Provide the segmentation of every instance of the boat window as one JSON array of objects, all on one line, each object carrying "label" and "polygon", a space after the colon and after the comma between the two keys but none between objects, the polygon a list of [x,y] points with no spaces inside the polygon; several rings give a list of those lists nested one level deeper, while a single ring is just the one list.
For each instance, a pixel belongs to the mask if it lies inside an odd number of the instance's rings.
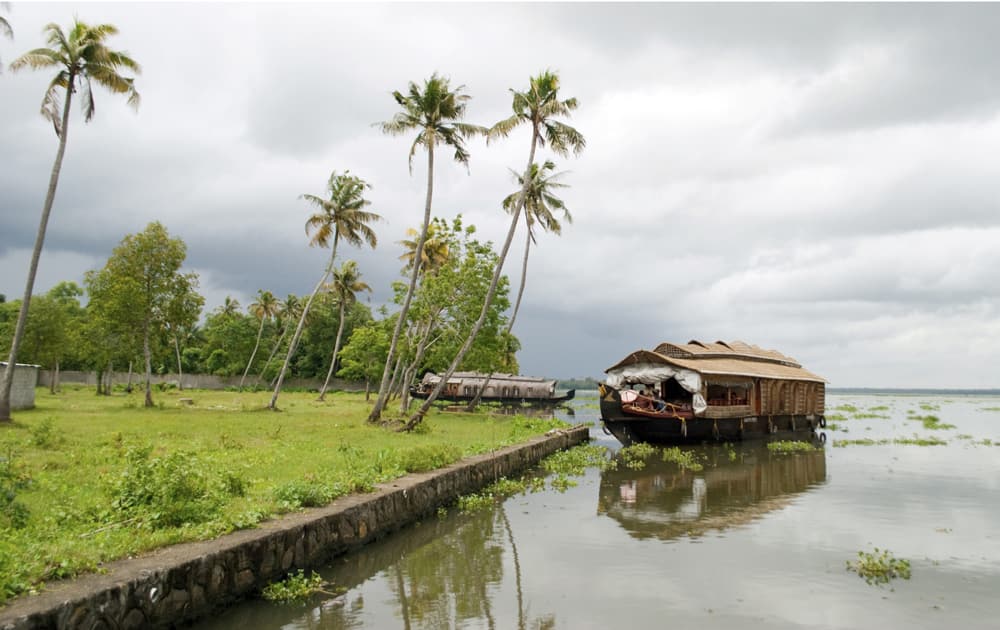
[{"label": "boat window", "polygon": [[711,406],[741,406],[749,404],[749,399],[750,383],[737,383],[715,384],[709,383],[707,390],[707,403]]}]

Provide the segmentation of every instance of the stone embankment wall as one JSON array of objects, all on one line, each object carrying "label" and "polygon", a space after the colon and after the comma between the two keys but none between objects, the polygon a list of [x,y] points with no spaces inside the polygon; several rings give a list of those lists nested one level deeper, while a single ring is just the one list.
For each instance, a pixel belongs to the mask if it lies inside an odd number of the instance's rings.
[{"label": "stone embankment wall", "polygon": [[110,563],[105,574],[88,576],[52,585],[39,595],[19,598],[0,612],[0,630],[46,630],[166,628],[196,620],[246,597],[295,570],[322,566],[334,558],[433,513],[438,507],[477,490],[500,477],[523,471],[551,453],[587,441],[590,430],[583,425],[534,439],[528,443],[468,459],[441,470],[407,476],[379,487],[375,493],[345,497],[323,508],[314,508],[261,524],[258,529],[240,531],[212,541],[175,545],[139,558]]},{"label": "stone embankment wall", "polygon": [[[237,376],[228,377],[206,374],[183,374],[183,384],[184,388],[218,390],[239,386],[241,377]],[[96,387],[96,376],[95,372],[69,371],[59,371],[59,384],[76,384]],[[284,381],[283,388],[321,389],[323,383],[322,379],[308,378],[289,378]],[[333,378],[330,384],[331,390],[364,391],[365,385],[363,381],[355,381]],[[154,375],[150,378],[154,386],[163,383],[178,384],[178,374]],[[41,369],[38,373],[37,386],[49,388],[54,371]],[[128,372],[113,372],[111,384],[125,386],[128,381]],[[269,388],[269,383],[254,376],[248,376],[244,384],[248,387],[258,386]],[[138,390],[145,374],[133,372],[131,380],[132,385]]]}]

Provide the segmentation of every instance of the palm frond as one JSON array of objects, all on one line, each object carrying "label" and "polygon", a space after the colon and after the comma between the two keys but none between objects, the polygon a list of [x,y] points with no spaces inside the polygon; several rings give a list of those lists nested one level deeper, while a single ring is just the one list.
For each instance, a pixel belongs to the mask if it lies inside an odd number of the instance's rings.
[{"label": "palm frond", "polygon": [[33,69],[39,69],[62,65],[62,61],[57,52],[46,48],[38,48],[23,54],[12,62],[9,67],[11,71],[16,72],[26,67]]}]

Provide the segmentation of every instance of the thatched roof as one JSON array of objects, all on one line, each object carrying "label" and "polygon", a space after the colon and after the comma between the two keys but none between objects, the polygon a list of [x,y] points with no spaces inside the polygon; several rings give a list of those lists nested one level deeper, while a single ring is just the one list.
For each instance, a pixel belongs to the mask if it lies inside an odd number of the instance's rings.
[{"label": "thatched roof", "polygon": [[694,371],[704,375],[729,375],[824,382],[823,378],[804,369],[794,359],[774,350],[767,350],[741,341],[705,343],[693,340],[685,344],[661,343],[654,351],[640,350],[631,353],[622,360],[605,371],[609,373],[613,370],[629,365],[644,364],[666,364]]}]

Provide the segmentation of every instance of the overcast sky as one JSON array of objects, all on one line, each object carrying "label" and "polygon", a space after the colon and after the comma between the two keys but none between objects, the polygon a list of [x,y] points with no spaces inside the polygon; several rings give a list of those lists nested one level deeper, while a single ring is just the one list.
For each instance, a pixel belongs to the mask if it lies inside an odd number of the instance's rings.
[{"label": "overcast sky", "polygon": [[[310,210],[299,194],[322,194],[331,171],[349,169],[372,183],[372,210],[383,215],[377,251],[340,250],[358,261],[376,306],[389,298],[405,231],[420,224],[424,199],[425,157],[418,153],[411,176],[406,165],[411,138],[384,137],[370,125],[398,111],[390,93],[439,71],[471,94],[467,121],[488,125],[510,114],[510,88],[525,89],[528,77],[548,67],[561,75],[563,97],[576,96],[581,105],[570,122],[587,137],[587,150],[577,159],[555,158],[569,188],[561,193],[575,220],[559,236],[542,235],[532,253],[524,305],[517,323],[522,373],[558,377],[597,376],[628,353],[666,341],[737,339],[783,351],[839,387],[1000,387],[1000,72],[1000,4],[971,5],[345,4],[12,4],[4,11],[16,38],[0,40],[2,62],[44,43],[41,30],[48,22],[114,23],[121,31],[108,42],[142,63],[139,112],[98,88],[96,118],[88,125],[75,110],[35,293],[101,266],[120,239],[157,219],[188,244],[188,266],[199,273],[209,309],[230,294],[246,306],[261,287],[279,295],[308,293],[321,275],[328,251],[307,248],[303,225]],[[49,73],[3,71],[0,83],[0,293],[19,298],[58,139],[38,111]],[[437,160],[434,215],[449,218],[461,212],[486,238],[501,242],[508,222],[499,202],[515,188],[508,168],[523,169],[530,137],[524,130],[495,145],[473,140],[470,171],[444,159]],[[506,270],[516,284],[523,244],[521,232]]]}]

